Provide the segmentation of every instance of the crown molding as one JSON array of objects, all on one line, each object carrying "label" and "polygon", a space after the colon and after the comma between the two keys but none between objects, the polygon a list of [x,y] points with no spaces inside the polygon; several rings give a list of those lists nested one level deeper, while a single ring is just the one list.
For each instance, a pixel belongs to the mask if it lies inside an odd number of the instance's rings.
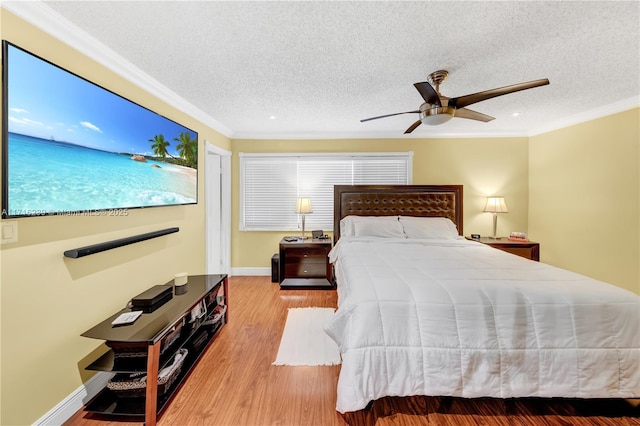
[{"label": "crown molding", "polygon": [[589,121],[618,113],[635,108],[640,106],[640,97],[632,97],[610,104],[606,105],[560,119],[544,125],[535,129],[528,134],[528,136],[534,136],[568,127]]},{"label": "crown molding", "polygon": [[322,140],[345,139],[425,139],[468,138],[497,138],[528,137],[528,131],[478,132],[447,132],[437,131],[417,132],[410,134],[404,134],[394,131],[385,131],[381,132],[314,132],[284,133],[238,132],[234,133],[233,140]]},{"label": "crown molding", "polygon": [[5,9],[73,48],[144,90],[157,97],[168,104],[200,121],[225,136],[231,138],[233,131],[184,99],[128,61],[108,47],[78,27],[73,23],[40,1],[3,1],[1,7]]}]

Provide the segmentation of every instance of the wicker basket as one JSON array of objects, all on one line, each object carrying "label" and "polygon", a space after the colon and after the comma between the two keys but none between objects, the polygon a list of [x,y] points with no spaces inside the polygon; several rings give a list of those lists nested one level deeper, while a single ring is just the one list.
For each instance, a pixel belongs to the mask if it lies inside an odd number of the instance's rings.
[{"label": "wicker basket", "polygon": [[202,324],[202,326],[208,326],[211,328],[216,328],[223,319],[226,312],[226,305],[217,305],[209,317]]},{"label": "wicker basket", "polygon": [[[108,388],[121,396],[132,397],[144,397],[146,394],[146,381],[147,377],[145,373],[118,373],[106,383]],[[161,369],[158,375],[158,394],[162,394],[166,392],[175,381],[180,373],[181,368],[188,353],[186,349],[182,348],[176,352],[173,362],[168,366]]]},{"label": "wicker basket", "polygon": [[[141,358],[146,359],[148,352],[148,343],[133,344],[129,343],[106,341],[106,345],[112,349],[116,358]],[[186,319],[182,318],[162,340],[160,350],[161,355],[180,337],[182,329],[185,323]]]}]

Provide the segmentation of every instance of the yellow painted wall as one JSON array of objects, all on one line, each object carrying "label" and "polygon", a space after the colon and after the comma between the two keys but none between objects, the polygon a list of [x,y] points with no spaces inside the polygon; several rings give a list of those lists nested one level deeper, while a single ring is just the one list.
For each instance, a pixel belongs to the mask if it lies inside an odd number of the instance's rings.
[{"label": "yellow painted wall", "polygon": [[[167,283],[179,270],[197,274],[205,272],[204,140],[230,150],[230,140],[215,131],[154,97],[3,9],[0,16],[1,37],[127,98],[199,132],[199,201],[197,205],[130,210],[127,217],[68,217],[62,216],[17,218],[19,242],[0,246],[0,278],[1,376],[0,425],[31,424],[76,390],[91,374],[84,371],[84,366],[94,360],[100,341],[81,337],[81,333],[123,307],[130,298],[153,285]],[[78,259],[63,258],[65,250],[161,229],[179,226],[178,233]]]},{"label": "yellow painted wall", "polygon": [[530,177],[529,222],[530,238],[542,242],[541,261],[625,288],[640,294],[640,133],[640,108],[627,111],[530,138],[529,159]]},{"label": "yellow painted wall", "polygon": [[[204,139],[232,152],[232,264],[233,268],[270,267],[270,258],[284,232],[239,232],[239,152],[343,152],[414,151],[413,184],[464,184],[464,233],[491,233],[491,215],[482,212],[486,195],[504,195],[510,212],[499,217],[498,233],[504,235],[513,230],[528,231],[532,239],[541,242],[541,260],[619,285],[640,293],[640,229],[638,209],[639,190],[638,109],[530,138],[406,139],[277,141],[273,140],[236,140],[232,141],[140,89],[0,8],[0,36],[22,47],[199,132],[200,146],[199,205],[135,210],[126,217],[51,217],[18,219],[20,241],[0,246],[0,424],[30,424],[59,403],[91,375],[82,368],[93,360],[100,342],[78,336],[85,330],[122,307],[129,298],[152,285],[167,282],[177,270],[203,274],[205,267],[203,143]],[[173,226],[181,228],[179,233],[79,259],[63,259],[63,250]]]},{"label": "yellow painted wall", "polygon": [[298,140],[232,140],[232,255],[231,260],[233,268],[269,267],[271,256],[278,251],[278,243],[281,237],[292,232],[259,232],[239,231],[239,153],[368,152],[414,152],[413,169],[413,184],[464,184],[464,235],[475,233],[490,235],[492,231],[492,215],[482,212],[487,195],[504,195],[510,213],[500,215],[498,222],[498,235],[507,235],[511,231],[527,231],[528,209],[528,138],[512,138],[418,139],[400,138],[396,139]]}]

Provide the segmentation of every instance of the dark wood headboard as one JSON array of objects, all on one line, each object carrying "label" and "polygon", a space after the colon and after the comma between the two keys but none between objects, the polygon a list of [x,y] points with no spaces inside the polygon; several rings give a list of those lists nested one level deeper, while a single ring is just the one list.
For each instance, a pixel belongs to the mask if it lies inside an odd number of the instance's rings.
[{"label": "dark wood headboard", "polygon": [[456,225],[460,235],[463,235],[463,185],[335,185],[334,190],[334,243],[340,238],[340,220],[348,215],[367,216],[382,216],[399,215],[423,217],[445,217],[451,219]]}]

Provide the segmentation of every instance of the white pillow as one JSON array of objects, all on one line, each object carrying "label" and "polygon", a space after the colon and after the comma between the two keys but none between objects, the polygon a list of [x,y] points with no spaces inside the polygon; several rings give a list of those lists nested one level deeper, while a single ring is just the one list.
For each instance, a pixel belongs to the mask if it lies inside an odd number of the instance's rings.
[{"label": "white pillow", "polygon": [[354,224],[353,226],[355,216],[347,216],[340,220],[340,236],[343,237],[350,237],[355,235]]},{"label": "white pillow", "polygon": [[450,219],[442,217],[422,217],[400,216],[399,221],[403,228],[406,238],[423,239],[458,239],[459,235],[456,225]]},{"label": "white pillow", "polygon": [[[356,236],[355,227],[355,222],[365,222],[375,224],[380,227],[393,226],[387,224],[392,223],[399,224],[398,220],[398,216],[361,216],[349,215],[340,220],[340,237],[351,237]],[[403,234],[400,238],[404,238]]]},{"label": "white pillow", "polygon": [[354,221],[355,237],[373,237],[396,238],[406,238],[404,234],[402,225],[398,221],[396,216],[396,220],[391,221],[389,220],[372,220]]}]

